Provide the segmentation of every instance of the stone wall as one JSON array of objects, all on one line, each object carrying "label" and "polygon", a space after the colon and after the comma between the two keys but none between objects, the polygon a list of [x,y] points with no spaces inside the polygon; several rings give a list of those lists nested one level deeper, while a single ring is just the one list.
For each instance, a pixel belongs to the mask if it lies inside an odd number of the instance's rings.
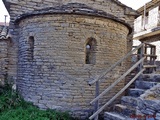
[{"label": "stone wall", "polygon": [[11,32],[13,33],[10,42],[9,40],[8,53],[8,64],[7,75],[8,73],[7,79],[13,82],[14,83],[16,82],[17,78],[17,70],[18,56],[18,38],[17,33],[15,28],[14,31]]},{"label": "stone wall", "polygon": [[158,84],[152,88],[151,89],[146,91],[145,93],[141,95],[139,100],[137,110],[137,114],[142,116],[145,117],[146,117],[146,119],[144,117],[144,120],[146,120],[147,118],[150,119],[154,119],[159,120],[160,118],[160,100],[159,102],[160,98],[160,84]]},{"label": "stone wall", "polygon": [[[100,10],[100,12],[105,12],[108,14],[110,14],[116,16],[119,20],[123,20],[124,23],[128,23],[132,28],[133,26],[133,22],[135,18],[136,15],[137,17],[137,12],[119,2],[118,0],[75,0],[25,0],[21,1],[15,0],[3,0],[8,10],[11,17],[10,28],[12,36],[13,46],[9,48],[10,59],[14,59],[10,61],[9,68],[8,73],[9,71],[9,79],[13,79],[16,80],[17,72],[17,64],[18,58],[17,60],[18,54],[18,32],[19,30],[17,26],[16,25],[15,21],[19,16],[23,16],[25,14],[32,13],[32,12],[37,10],[41,11],[41,9],[43,9],[51,7],[53,8],[57,6],[67,5],[70,3],[78,3],[86,5],[96,10]],[[131,34],[127,37],[127,51],[130,51],[132,47],[132,39],[133,33],[129,33]],[[128,65],[130,64],[130,60],[128,60]],[[130,66],[126,66],[126,70],[128,67]]]},{"label": "stone wall", "polygon": [[[10,78],[17,79],[18,90],[24,98],[25,100],[30,101],[42,108],[47,109],[47,108],[63,110],[69,110],[74,115],[82,119],[87,117],[95,109],[88,103],[95,97],[95,85],[91,86],[87,86],[90,79],[94,79],[126,54],[132,47],[132,39],[133,33],[132,28],[134,19],[137,14],[134,10],[122,4],[117,0],[22,0],[3,0],[11,16],[10,29],[12,36],[12,45],[8,50],[10,60],[8,74]],[[103,82],[100,85],[100,91],[105,89],[118,78],[130,65],[130,58],[127,62],[125,61],[109,74],[102,79]],[[96,44],[94,47],[94,64],[86,64],[86,46],[89,39],[94,39]],[[125,79],[100,100],[100,105],[104,104],[109,99],[125,85]],[[17,62],[18,64],[18,70],[17,67]]]},{"label": "stone wall", "polygon": [[[59,14],[55,15],[44,15],[36,16],[24,19],[20,21],[19,26],[20,30],[19,43],[19,52],[18,75],[18,89],[22,95],[26,99],[24,100],[30,101],[42,108],[60,109],[74,111],[74,114],[82,118],[88,116],[93,110],[93,106],[90,106],[89,103],[95,96],[95,90],[94,85],[90,87],[88,84],[89,79],[95,78],[98,74],[99,75],[111,65],[116,62],[120,58],[126,54],[127,50],[127,35],[129,31],[127,27],[117,22],[104,18],[81,15],[64,15]],[[85,59],[86,55],[85,53],[86,45],[88,38],[93,38],[97,41],[96,52],[96,61],[95,65],[91,64],[85,64]],[[101,84],[101,91],[108,87],[113,81],[121,75],[124,70],[125,63],[118,67],[110,74],[105,82]],[[112,96],[124,86],[124,81],[118,85],[108,94],[102,99],[100,103],[103,104],[108,99]],[[30,50],[29,37],[34,37],[34,57],[35,58],[31,59],[30,54]]]},{"label": "stone wall", "polygon": [[4,85],[4,82],[6,81],[4,81],[7,77],[8,63],[8,40],[4,40],[0,39],[0,85]]},{"label": "stone wall", "polygon": [[[44,8],[59,6],[65,5],[69,3],[79,3],[84,4],[88,6],[99,10],[103,10],[103,11],[111,14],[116,16],[121,19],[122,19],[127,22],[133,25],[133,21],[131,20],[134,20],[135,15],[137,15],[137,13],[135,11],[121,3],[117,0],[25,0],[21,1],[15,0],[5,0],[5,3],[8,8],[9,12],[11,16],[11,21],[14,21],[17,16],[27,13],[37,10],[40,10]],[[9,4],[9,6],[7,6],[7,1]]]},{"label": "stone wall", "polygon": [[[11,30],[13,44],[12,47],[9,48],[9,58],[12,59],[9,64],[8,74],[10,79],[16,80],[17,78],[17,64],[18,58],[17,60],[18,54],[18,38],[19,40],[18,34],[19,30],[15,22],[15,21],[19,16],[23,16],[25,14],[30,14],[34,11],[43,9],[51,7],[53,8],[57,6],[67,5],[70,3],[78,3],[86,5],[96,10],[100,10],[100,12],[105,12],[108,14],[110,14],[116,16],[118,19],[123,20],[124,23],[128,23],[132,28],[133,26],[133,22],[137,13],[133,10],[131,8],[127,7],[121,3],[117,0],[74,0],[25,0],[21,1],[15,0],[3,0],[4,3],[8,10],[11,17],[10,28],[10,32]],[[130,51],[132,47],[132,39],[133,33],[131,33],[127,38],[127,51]],[[130,60],[128,60],[129,65],[130,64]],[[126,70],[128,67],[127,65]]]}]

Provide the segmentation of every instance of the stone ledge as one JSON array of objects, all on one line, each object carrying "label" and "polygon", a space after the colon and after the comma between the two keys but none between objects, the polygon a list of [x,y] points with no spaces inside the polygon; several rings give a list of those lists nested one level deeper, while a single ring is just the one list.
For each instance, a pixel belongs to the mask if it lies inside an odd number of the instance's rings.
[{"label": "stone ledge", "polygon": [[138,104],[138,109],[139,113],[141,113],[147,115],[151,115],[155,117],[156,115],[156,118],[158,113],[159,115],[160,111],[160,98],[159,100],[160,94],[160,84],[157,84],[157,85],[148,90],[143,94],[140,96]]},{"label": "stone ledge", "polygon": [[26,18],[38,15],[53,14],[70,14],[85,15],[90,16],[101,17],[113,20],[114,21],[118,22],[124,25],[129,29],[129,33],[131,33],[133,30],[131,26],[123,20],[122,20],[115,16],[107,13],[101,10],[99,10],[86,6],[88,5],[77,3],[68,3],[70,4],[54,7],[55,8],[51,7],[47,8],[34,11],[30,13],[28,13],[21,15],[16,18],[15,23],[17,23],[21,20]]}]

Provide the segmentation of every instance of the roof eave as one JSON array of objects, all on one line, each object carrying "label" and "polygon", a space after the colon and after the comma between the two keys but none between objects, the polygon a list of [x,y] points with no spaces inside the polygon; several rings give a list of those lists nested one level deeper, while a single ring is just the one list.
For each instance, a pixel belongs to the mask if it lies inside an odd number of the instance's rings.
[{"label": "roof eave", "polygon": [[48,10],[42,9],[44,10],[35,11],[31,13],[24,14],[20,16],[17,17],[14,22],[15,24],[19,23],[22,19],[26,19],[26,18],[35,16],[39,15],[54,14],[71,14],[82,15],[93,16],[97,17],[101,17],[113,20],[114,21],[118,22],[126,26],[129,30],[129,34],[132,33],[133,29],[132,28],[129,24],[115,16],[104,12],[105,11],[92,10],[92,9],[90,10],[95,12],[94,13],[87,11],[77,10],[79,9],[75,10],[67,10],[63,11],[63,9],[62,9],[59,7],[58,7],[60,11],[59,12],[56,8],[55,11],[49,8],[46,9]]},{"label": "roof eave", "polygon": [[137,10],[139,13],[143,12],[144,11],[144,7],[146,4],[146,9],[147,9],[151,7],[159,2],[160,2],[160,1],[154,0],[153,0],[149,2],[144,5]]},{"label": "roof eave", "polygon": [[122,3],[118,0],[115,0],[113,1],[124,8],[126,9],[124,10],[129,10],[131,12],[126,12],[126,15],[129,15],[137,17],[139,14],[138,12],[130,7],[129,7],[126,5]]},{"label": "roof eave", "polygon": [[123,14],[131,16],[135,16],[136,19],[140,14],[136,11],[137,12],[133,11],[130,11],[130,8],[125,8],[125,13]]}]

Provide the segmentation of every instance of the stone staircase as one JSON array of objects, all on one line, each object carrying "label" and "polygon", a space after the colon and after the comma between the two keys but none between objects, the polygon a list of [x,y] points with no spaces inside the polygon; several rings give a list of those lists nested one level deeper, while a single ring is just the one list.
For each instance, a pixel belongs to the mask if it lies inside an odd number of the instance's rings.
[{"label": "stone staircase", "polygon": [[[129,52],[123,57],[116,62],[116,63],[112,65],[105,71],[100,75],[94,79],[88,82],[90,86],[94,84],[95,84],[95,97],[90,103],[91,105],[94,104],[95,111],[94,112],[89,118],[91,120],[98,120],[99,114],[103,111],[108,107],[109,112],[105,112],[104,115],[104,120],[160,120],[160,92],[159,87],[160,89],[160,84],[157,83],[160,82],[160,74],[158,75],[152,74],[156,72],[157,65],[155,63],[156,57],[156,48],[154,45],[147,43],[141,43],[141,44]],[[107,88],[104,91],[100,92],[100,79],[105,77],[105,75],[106,75],[112,71],[123,62],[129,58],[133,58],[132,63],[132,65],[118,78]],[[126,78],[126,85],[106,102],[103,106],[99,106],[99,100],[111,90],[119,83]],[[148,98],[149,93],[145,99],[144,95],[145,97],[147,95],[145,94],[153,88],[158,89],[158,91],[155,90],[158,97],[154,96],[153,98],[157,100],[158,99],[158,103],[155,101],[146,101],[146,98],[149,99]],[[127,92],[127,94],[126,95],[122,97],[120,102],[110,109],[110,105],[122,94],[124,93]],[[152,118],[155,113],[158,117],[158,119],[141,119],[141,118],[146,116],[148,115],[152,115]],[[159,107],[159,109],[156,108],[157,104]],[[150,51],[149,53],[147,52]]]},{"label": "stone staircase", "polygon": [[155,120],[160,120],[160,119],[154,119],[153,117],[144,119],[142,119],[142,117],[137,116],[140,115],[137,112],[137,107],[139,100],[140,95],[142,95],[146,90],[150,89],[154,86],[158,84],[160,81],[160,75],[155,75],[152,74],[148,75],[143,75],[141,79],[137,79],[134,84],[135,84],[135,88],[129,88],[127,94],[127,96],[123,96],[121,99],[120,104],[115,104],[112,111],[110,112],[105,112],[104,115],[104,120]]}]

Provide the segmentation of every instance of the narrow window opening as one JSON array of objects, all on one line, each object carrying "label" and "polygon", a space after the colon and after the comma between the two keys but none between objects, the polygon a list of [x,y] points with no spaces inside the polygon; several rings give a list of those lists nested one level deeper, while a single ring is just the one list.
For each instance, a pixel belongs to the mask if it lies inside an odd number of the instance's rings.
[{"label": "narrow window opening", "polygon": [[90,64],[90,52],[91,46],[87,44],[86,47],[86,64]]},{"label": "narrow window opening", "polygon": [[86,61],[85,59],[86,64],[95,64],[96,62],[96,40],[93,38],[89,38],[87,43],[86,44]]},{"label": "narrow window opening", "polygon": [[32,36],[30,36],[28,41],[29,45],[29,60],[32,61],[33,61],[34,57],[34,37]]}]

